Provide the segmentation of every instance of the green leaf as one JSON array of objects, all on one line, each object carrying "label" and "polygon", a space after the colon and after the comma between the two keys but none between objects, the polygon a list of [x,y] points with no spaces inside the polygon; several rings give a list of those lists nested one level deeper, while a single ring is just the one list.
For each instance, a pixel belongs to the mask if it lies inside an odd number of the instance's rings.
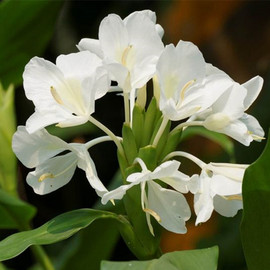
[{"label": "green leaf", "polygon": [[0,64],[0,78],[6,88],[11,82],[18,86],[22,81],[22,73],[25,65],[33,56],[42,54],[45,49],[47,44],[51,37],[53,32],[58,13],[62,5],[62,1],[27,1],[5,0],[0,5]]},{"label": "green leaf", "polygon": [[230,138],[223,134],[212,131],[209,130],[202,127],[187,127],[182,133],[182,140],[185,140],[193,136],[199,135],[204,137],[208,139],[213,141],[221,146],[227,153],[230,157],[230,158],[234,158],[234,146],[232,141]]},{"label": "green leaf", "polygon": [[[77,236],[76,243],[72,245],[72,252],[69,251],[69,255],[61,265],[58,269],[63,269],[61,270],[70,269],[83,270],[91,268],[91,270],[100,270],[100,260],[109,259],[115,246],[117,241],[119,238],[119,234],[117,229],[114,225],[112,220],[107,220],[103,219],[96,221],[90,226],[79,232],[76,236]],[[63,259],[62,253],[58,255],[59,259]]]},{"label": "green leaf", "polygon": [[0,147],[0,188],[1,188],[14,195],[16,194],[17,182],[17,165],[16,158],[12,150],[11,143],[13,134],[14,134],[16,126],[14,107],[14,88],[11,84],[7,90],[3,89],[0,83]]},{"label": "green leaf", "polygon": [[270,243],[270,177],[270,168],[269,164],[270,158],[270,137],[264,150],[264,151],[257,161],[247,168],[244,176],[242,193],[243,195],[243,211],[241,227],[241,233],[242,243],[247,264],[249,270],[266,269],[270,269],[269,251]]},{"label": "green leaf", "polygon": [[213,247],[211,248],[203,249],[199,250],[179,251],[174,252],[165,254],[158,259],[147,261],[139,261],[119,262],[115,262],[103,261],[101,265],[101,270],[163,270],[217,270],[218,251],[218,247]]},{"label": "green leaf", "polygon": [[36,212],[36,208],[31,205],[15,197],[10,195],[6,192],[2,190],[0,190],[0,227],[1,229],[6,228],[10,228],[18,229],[22,227],[20,226],[25,226],[34,216]]},{"label": "green leaf", "polygon": [[[17,233],[10,236],[0,242],[0,261],[10,259],[20,254],[31,245],[42,245],[55,243],[68,238],[82,229],[90,225],[94,221],[98,219],[110,218],[118,221],[119,228],[126,233],[131,234],[132,236],[133,232],[132,228],[126,219],[122,216],[114,214],[114,213],[97,210],[89,209],[79,209],[59,215],[46,223],[40,227],[33,230],[26,231]],[[134,239],[131,236],[130,239]]]}]

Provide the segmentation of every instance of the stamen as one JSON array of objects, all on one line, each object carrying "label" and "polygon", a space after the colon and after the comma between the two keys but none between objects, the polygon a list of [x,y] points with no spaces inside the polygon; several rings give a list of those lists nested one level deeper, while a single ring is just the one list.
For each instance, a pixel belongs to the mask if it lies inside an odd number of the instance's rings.
[{"label": "stamen", "polygon": [[237,200],[242,201],[242,196],[240,195],[230,195],[226,196],[222,196],[224,199],[229,200]]},{"label": "stamen", "polygon": [[58,104],[62,105],[63,103],[63,102],[60,97],[56,90],[52,85],[50,88],[50,91],[53,97]]},{"label": "stamen", "polygon": [[48,178],[55,178],[55,176],[51,173],[44,173],[46,174],[42,174],[39,178],[38,181],[41,182]]},{"label": "stamen", "polygon": [[154,211],[150,209],[146,208],[144,208],[143,211],[150,214],[150,215],[154,217],[157,221],[158,222],[160,223],[161,221],[161,219],[159,215]]},{"label": "stamen", "polygon": [[197,79],[192,79],[194,80],[191,80],[184,85],[181,91],[180,96],[180,97],[181,102],[184,98],[184,96],[189,86],[191,86],[196,80]]},{"label": "stamen", "polygon": [[124,66],[126,66],[126,65],[128,54],[132,48],[134,46],[130,45],[127,47],[126,47],[122,55],[121,61]]},{"label": "stamen", "polygon": [[250,131],[248,131],[248,134],[252,136],[252,138],[256,141],[260,141],[265,139],[265,138],[254,134]]}]

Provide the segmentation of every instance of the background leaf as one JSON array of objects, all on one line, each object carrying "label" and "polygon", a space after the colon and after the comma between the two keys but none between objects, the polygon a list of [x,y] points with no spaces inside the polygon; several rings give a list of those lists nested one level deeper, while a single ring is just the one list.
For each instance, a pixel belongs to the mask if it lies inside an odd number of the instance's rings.
[{"label": "background leaf", "polygon": [[123,228],[130,233],[132,233],[129,223],[124,218],[113,213],[98,210],[88,209],[79,209],[59,215],[46,223],[40,227],[36,229],[17,233],[10,236],[0,242],[0,261],[6,260],[14,257],[18,255],[30,246],[33,245],[42,245],[55,243],[62,240],[66,239],[74,234],[80,230],[88,226],[97,219],[110,218],[119,221]]},{"label": "background leaf", "polygon": [[158,259],[151,260],[147,261],[140,261],[118,262],[113,262],[103,261],[101,265],[101,270],[155,270],[179,270],[177,269],[186,270],[217,270],[218,250],[217,246],[210,248],[198,250],[180,251],[165,254]]},{"label": "background leaf", "polygon": [[182,133],[182,140],[185,140],[193,136],[197,136],[199,135],[213,141],[221,146],[227,153],[230,157],[232,159],[234,159],[234,145],[231,139],[225,135],[220,133],[214,132],[202,127],[187,127]]},{"label": "background leaf", "polygon": [[257,161],[255,162],[246,170],[243,185],[243,213],[241,227],[241,234],[243,247],[247,265],[249,270],[270,269],[269,249],[270,245],[270,168],[269,164],[270,158],[270,140],[269,138],[264,151]]},{"label": "background leaf", "polygon": [[0,78],[5,88],[11,83],[18,85],[22,82],[22,76],[23,69],[27,62],[35,55],[39,55],[44,51],[47,44],[50,39],[53,32],[58,13],[62,5],[62,1],[27,1],[5,0],[0,5],[0,68]]},{"label": "background leaf", "polygon": [[36,211],[35,207],[15,197],[10,195],[6,192],[0,189],[0,229],[7,228],[16,228],[18,229],[22,227],[20,226],[25,226],[34,216],[36,212]]}]

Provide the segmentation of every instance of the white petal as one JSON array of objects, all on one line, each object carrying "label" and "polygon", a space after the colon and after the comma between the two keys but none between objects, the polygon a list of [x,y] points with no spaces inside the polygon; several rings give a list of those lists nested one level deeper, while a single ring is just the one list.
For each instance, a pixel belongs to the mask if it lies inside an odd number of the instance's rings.
[{"label": "white petal", "polygon": [[108,91],[110,87],[111,81],[109,77],[108,71],[103,67],[99,67],[101,68],[97,68],[96,73],[96,80],[93,87],[92,91],[95,90],[95,94],[94,98],[95,100],[100,98],[104,96]]},{"label": "white petal", "polygon": [[12,147],[14,152],[18,158],[26,167],[31,168],[35,167],[50,158],[54,156],[63,151],[68,149],[68,144],[57,137],[51,135],[44,129],[36,132],[32,134],[29,134],[24,126],[18,126],[17,130],[13,136],[12,143]]},{"label": "white petal", "polygon": [[159,56],[162,51],[164,47],[159,35],[156,30],[155,25],[151,19],[147,16],[140,12],[136,13],[133,13],[133,15],[129,17],[128,21],[126,23],[126,27],[128,32],[129,38],[129,42],[134,48],[136,56],[136,64],[143,62],[147,57],[154,56]]},{"label": "white petal", "polygon": [[77,46],[80,51],[84,51],[87,50],[95,54],[100,58],[102,59],[103,57],[103,53],[100,46],[100,41],[96,39],[95,39],[83,38],[85,39],[81,39],[81,40]]},{"label": "white petal", "polygon": [[120,86],[124,91],[129,92],[130,92],[131,89],[130,80],[128,69],[122,65],[117,63],[108,63],[110,64],[106,64],[105,66],[109,73],[111,77],[111,79],[118,82],[118,86]]},{"label": "white petal", "polygon": [[49,107],[47,110],[37,111],[37,110],[27,119],[26,124],[26,128],[29,133],[33,133],[47,126],[64,121],[68,119],[71,119],[76,118],[71,114],[64,111],[54,110],[54,109]]},{"label": "white petal", "polygon": [[185,226],[185,222],[190,218],[191,214],[189,206],[185,198],[182,194],[172,190],[165,189],[160,186],[152,181],[148,183],[148,207],[156,213],[157,213],[161,220],[159,222],[161,226],[170,231],[176,233],[186,233],[187,230]]},{"label": "white petal", "polygon": [[262,88],[263,84],[263,79],[259,76],[255,76],[257,77],[254,77],[242,85],[243,87],[247,89],[247,95],[244,101],[245,110],[247,110],[250,106],[255,100],[258,96]]},{"label": "white petal", "polygon": [[233,180],[222,175],[214,175],[212,178],[212,183],[211,188],[214,193],[222,196],[240,194],[242,191],[242,182]]},{"label": "white petal", "polygon": [[30,61],[25,67],[23,75],[23,83],[25,91],[26,97],[31,100],[32,100],[35,105],[40,110],[49,108],[54,109],[60,105],[55,101],[50,91],[51,86],[63,84],[65,80],[60,70],[52,63],[48,61],[37,57],[33,57]]},{"label": "white petal", "polygon": [[122,20],[118,15],[114,14],[110,14],[102,20],[102,21],[99,28],[99,38],[102,50],[104,54],[104,58],[108,58],[120,63],[122,62],[122,55],[124,51],[129,45],[128,33],[126,28]]},{"label": "white petal", "polygon": [[257,141],[261,141],[261,140],[264,136],[265,135],[264,131],[255,117],[252,116],[247,114],[245,114],[238,120],[242,122],[247,126],[248,131],[253,139]]},{"label": "white petal", "polygon": [[247,146],[249,146],[251,141],[253,141],[253,139],[251,135],[248,132],[247,126],[241,121],[240,120],[236,120],[232,122],[222,130],[215,130],[218,132],[223,133],[238,141],[244,145]]},{"label": "white petal", "polygon": [[61,55],[57,57],[56,62],[56,66],[61,70],[65,77],[66,78],[80,78],[80,80],[82,80],[86,77],[93,75],[97,68],[97,67],[101,66],[102,62],[100,58],[94,54],[89,52],[90,51],[80,51],[82,52],[73,53],[66,55]]},{"label": "white petal", "polygon": [[[52,158],[46,161],[37,167],[35,171],[29,173],[26,180],[29,185],[34,189],[35,193],[42,195],[47,194],[58,189],[59,188],[67,184],[71,179],[73,175],[76,168],[77,162],[77,157],[72,153],[70,153],[65,155]],[[39,181],[41,176],[42,180],[43,181]]]},{"label": "white petal", "polygon": [[226,114],[233,120],[237,119],[243,115],[245,109],[244,108],[244,100],[247,94],[247,90],[242,86],[237,83],[234,83],[233,86],[226,90],[214,104],[212,108],[213,108],[213,113],[221,112]]},{"label": "white petal", "polygon": [[177,45],[176,48],[178,59],[177,58],[178,64],[178,73],[180,74],[182,81],[178,88],[182,88],[188,81],[195,79],[198,81],[203,79],[205,75],[206,69],[206,64],[202,54],[199,50],[197,46],[190,42],[188,42],[180,40]]},{"label": "white petal", "polygon": [[215,211],[219,213],[221,215],[227,217],[232,217],[236,215],[238,211],[239,210],[243,208],[243,204],[241,200],[228,200],[223,198],[219,196],[215,196],[214,199],[214,205]]}]

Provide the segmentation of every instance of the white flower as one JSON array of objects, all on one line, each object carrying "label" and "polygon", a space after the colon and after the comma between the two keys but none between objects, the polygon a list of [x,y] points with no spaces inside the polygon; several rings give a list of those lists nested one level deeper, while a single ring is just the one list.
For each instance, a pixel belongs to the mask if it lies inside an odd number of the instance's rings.
[{"label": "white flower", "polygon": [[263,80],[261,77],[257,76],[245,83],[241,85],[235,82],[223,72],[209,65],[208,68],[209,72],[216,73],[208,81],[204,87],[210,92],[214,90],[219,91],[222,93],[214,103],[206,110],[192,117],[192,120],[196,119],[203,120],[203,126],[210,130],[225,134],[247,146],[254,140],[259,141],[263,138],[264,132],[257,120],[252,116],[245,113],[257,97],[261,90],[263,84]]},{"label": "white flower", "polygon": [[[13,137],[12,144],[13,151],[21,162],[28,168],[32,168],[36,167],[35,170],[29,173],[26,180],[29,185],[34,189],[35,193],[42,195],[52,192],[67,184],[71,179],[77,166],[85,171],[88,180],[90,184],[95,190],[99,196],[101,196],[108,191],[107,190],[99,179],[93,162],[87,150],[86,145],[75,143],[69,144],[55,136],[51,135],[44,129],[42,129],[34,133],[29,134],[24,126],[19,126]],[[68,153],[60,154],[64,151],[69,151]]]},{"label": "white flower", "polygon": [[101,23],[99,29],[99,40],[93,39],[82,39],[77,47],[81,50],[88,50],[98,55],[104,62],[111,75],[111,79],[117,81],[119,86],[125,91],[129,93],[133,89],[140,88],[145,85],[148,80],[152,77],[155,72],[156,64],[158,58],[164,47],[161,38],[163,31],[162,27],[156,23],[156,18],[155,13],[149,10],[145,10],[143,11],[135,12],[131,14],[123,20],[117,14],[111,14],[104,18]]},{"label": "white flower", "polygon": [[87,122],[89,117],[94,111],[95,100],[103,96],[108,91],[110,82],[106,71],[101,68],[102,62],[95,54],[86,51],[65,55],[60,55],[56,60],[56,65],[44,59],[36,57],[32,58],[26,66],[23,74],[25,94],[28,99],[32,100],[35,106],[35,113],[27,120],[26,125],[28,132],[32,133],[51,124],[58,123],[58,126],[63,127],[79,125]]},{"label": "white flower", "polygon": [[214,91],[210,93],[203,88],[206,75],[206,64],[202,54],[197,47],[191,42],[180,41],[175,48],[172,44],[166,46],[157,63],[157,83],[154,85],[159,88],[160,96],[159,98],[160,108],[163,113],[168,119],[176,121],[184,119],[209,107],[218,97],[221,94],[220,91]]},{"label": "white flower", "polygon": [[227,217],[231,217],[235,215],[239,209],[242,209],[242,182],[245,170],[249,165],[244,165],[221,163],[210,163],[203,168],[200,176],[197,183],[197,189],[193,184],[193,190],[189,190],[195,194],[194,199],[194,207],[197,217],[196,221],[196,225],[200,223],[205,222],[209,219],[214,209],[220,214]]},{"label": "white flower", "polygon": [[[140,164],[142,171],[129,175],[127,179],[131,184],[121,186],[114,190],[104,194],[102,199],[102,203],[105,204],[110,200],[117,199],[122,199],[128,189],[132,188],[135,185],[140,184],[141,190],[141,203],[143,211],[145,212],[148,225],[150,231],[154,236],[154,234],[150,219],[151,214],[160,224],[162,226],[168,230],[177,233],[186,233],[185,221],[189,219],[191,214],[190,209],[182,193],[188,192],[188,183],[190,177],[178,171],[180,162],[176,161],[167,161],[158,166],[153,172],[149,171],[144,163],[141,159],[137,158],[136,161]],[[158,179],[174,188],[175,190],[162,188],[160,185],[153,181],[154,179]],[[146,185],[147,183],[148,192],[146,192]]]}]

